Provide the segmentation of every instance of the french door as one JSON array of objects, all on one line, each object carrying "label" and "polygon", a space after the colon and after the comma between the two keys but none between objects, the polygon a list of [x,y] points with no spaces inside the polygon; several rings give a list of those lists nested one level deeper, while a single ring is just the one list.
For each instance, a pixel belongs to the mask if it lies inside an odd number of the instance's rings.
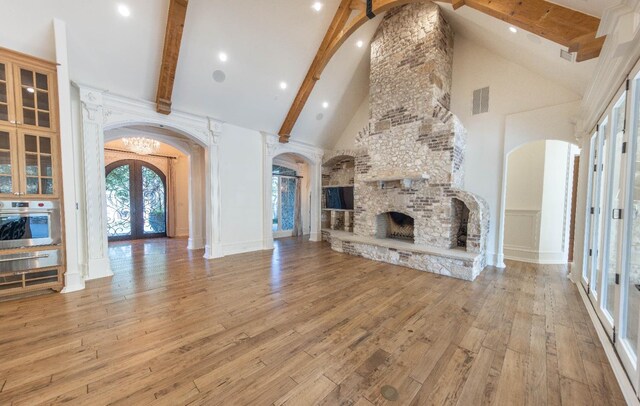
[{"label": "french door", "polygon": [[107,228],[109,240],[125,240],[162,237],[166,237],[166,179],[164,174],[156,167],[146,162],[138,160],[121,160],[106,166]]},{"label": "french door", "polygon": [[588,185],[585,245],[582,279],[582,284],[626,371],[637,393],[640,380],[638,364],[640,317],[640,161],[640,90],[640,64],[631,76],[629,82],[621,88],[601,119],[590,143],[591,148]]}]

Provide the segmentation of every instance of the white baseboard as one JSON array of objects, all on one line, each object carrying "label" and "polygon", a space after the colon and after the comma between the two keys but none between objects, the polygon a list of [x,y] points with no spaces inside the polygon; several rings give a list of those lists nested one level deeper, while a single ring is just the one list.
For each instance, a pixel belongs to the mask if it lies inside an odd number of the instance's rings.
[{"label": "white baseboard", "polygon": [[258,240],[256,241],[252,241],[235,243],[223,244],[223,251],[224,255],[233,255],[243,253],[264,250],[264,244],[262,240]]},{"label": "white baseboard", "polygon": [[212,259],[221,258],[225,256],[222,245],[222,244],[217,243],[219,244],[214,244],[213,246],[205,245],[205,253],[203,257],[206,259]]},{"label": "white baseboard", "polygon": [[100,259],[89,260],[87,266],[87,272],[85,280],[91,280],[114,276],[113,275],[109,258],[102,258]]},{"label": "white baseboard", "polygon": [[188,240],[188,244],[187,249],[190,250],[196,250],[205,248],[205,239],[201,238],[189,238]]},{"label": "white baseboard", "polygon": [[310,233],[309,236],[309,241],[314,242],[321,242],[322,240],[322,234],[321,232],[317,232],[315,233]]},{"label": "white baseboard", "polygon": [[504,258],[506,259],[523,262],[546,265],[561,264],[567,264],[567,257],[566,253],[560,252],[549,252],[526,249],[510,247],[504,246]]},{"label": "white baseboard", "polygon": [[622,365],[615,352],[615,350],[608,337],[597,316],[589,299],[581,286],[578,283],[576,286],[579,291],[592,323],[594,326],[611,367],[625,399],[628,405],[640,406],[640,402],[639,402],[632,385],[627,376]]},{"label": "white baseboard", "polygon": [[75,272],[71,272],[70,273],[68,269],[65,275],[65,286],[60,293],[69,293],[85,289],[85,282],[81,272],[77,271]]},{"label": "white baseboard", "polygon": [[502,255],[490,252],[487,252],[486,257],[488,266],[492,266],[503,269],[507,266],[504,263],[504,256]]}]

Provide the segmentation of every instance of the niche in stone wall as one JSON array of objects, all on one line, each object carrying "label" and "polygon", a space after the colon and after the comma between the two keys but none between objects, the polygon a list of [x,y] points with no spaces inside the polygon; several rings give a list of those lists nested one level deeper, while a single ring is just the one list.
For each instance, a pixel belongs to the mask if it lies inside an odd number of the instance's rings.
[{"label": "niche in stone wall", "polygon": [[464,202],[456,198],[452,198],[452,235],[451,248],[460,248],[467,249],[468,226],[470,211]]}]

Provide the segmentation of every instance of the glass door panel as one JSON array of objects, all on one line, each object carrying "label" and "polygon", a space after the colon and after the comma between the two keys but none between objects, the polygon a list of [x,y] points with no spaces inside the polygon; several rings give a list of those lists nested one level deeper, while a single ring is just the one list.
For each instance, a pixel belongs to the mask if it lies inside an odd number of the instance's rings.
[{"label": "glass door panel", "polygon": [[597,131],[592,137],[590,143],[590,157],[588,171],[588,177],[587,212],[585,220],[585,229],[586,231],[583,258],[583,271],[582,280],[583,286],[588,293],[589,289],[588,286],[591,278],[592,270],[592,263],[591,258],[594,235],[595,213],[590,209],[595,206],[594,200],[597,193],[597,169],[599,142]]},{"label": "glass door panel", "polygon": [[18,123],[25,126],[47,130],[51,130],[55,129],[54,122],[55,113],[52,107],[52,92],[51,85],[52,81],[50,73],[37,72],[29,68],[16,67],[16,94]]},{"label": "glass door panel", "polygon": [[599,143],[597,164],[594,169],[594,176],[596,179],[596,186],[593,198],[592,212],[594,213],[592,231],[593,238],[591,250],[591,266],[592,272],[590,276],[590,298],[598,303],[601,270],[599,263],[599,258],[602,251],[602,228],[604,212],[605,192],[605,182],[607,169],[606,165],[607,149],[607,138],[604,136],[607,134],[608,118],[605,118],[599,126],[598,137]]},{"label": "glass door panel", "polygon": [[602,288],[600,308],[604,313],[605,318],[604,322],[611,329],[614,325],[616,290],[616,274],[619,270],[619,249],[621,237],[622,212],[624,205],[623,191],[621,182],[623,154],[622,145],[624,138],[624,131],[626,108],[626,91],[614,105],[612,113],[612,130],[607,136],[610,140],[609,145],[610,149],[606,192],[606,204],[604,234],[604,250],[601,257],[602,279]]},{"label": "glass door panel", "polygon": [[17,161],[15,156],[17,148],[16,145],[15,130],[8,128],[0,127],[0,195],[13,195],[18,192],[19,187]]},{"label": "glass door panel", "polygon": [[116,167],[107,173],[105,180],[106,188],[107,228],[107,233],[109,238],[118,237],[130,237],[132,232],[131,213],[131,191],[130,164],[125,164]]},{"label": "glass door panel", "polygon": [[13,89],[11,69],[11,65],[4,62],[0,61],[0,124],[13,124],[15,123],[13,99]]},{"label": "glass door panel", "polygon": [[[640,73],[633,82],[630,100],[629,112],[631,113],[628,128],[631,132],[630,137],[632,144],[629,181],[627,183],[629,200],[627,205],[629,214],[625,218],[625,259],[620,290],[620,311],[619,340],[615,343],[621,359],[630,376],[637,375],[637,356],[640,301],[640,167],[638,161],[640,157],[640,143],[638,138],[640,131]],[[633,384],[637,386],[637,381],[632,379]]]},{"label": "glass door panel", "polygon": [[143,164],[141,168],[142,179],[143,229],[143,234],[153,234],[166,233],[166,198],[164,182],[158,173]]},{"label": "glass door panel", "polygon": [[22,186],[21,193],[28,196],[47,197],[55,197],[57,194],[57,184],[54,170],[55,166],[54,141],[51,134],[45,133],[28,131],[30,132],[20,132],[20,138],[22,155],[21,159],[23,164],[22,168],[21,179]]}]

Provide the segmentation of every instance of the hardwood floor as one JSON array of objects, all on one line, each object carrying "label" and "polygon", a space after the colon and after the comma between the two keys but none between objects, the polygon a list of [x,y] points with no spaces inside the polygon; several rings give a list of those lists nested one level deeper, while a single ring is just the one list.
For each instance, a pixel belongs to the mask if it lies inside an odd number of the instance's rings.
[{"label": "hardwood floor", "polygon": [[[327,245],[291,239],[277,241],[275,251],[244,254],[207,262],[202,259],[202,251],[186,252],[186,240],[161,240],[115,243],[110,248],[115,277],[89,282],[85,291],[64,295],[56,294],[0,303],[0,405],[68,404],[261,405],[348,405],[395,404],[424,405],[606,405],[625,403],[576,287],[566,279],[566,268],[509,263],[507,270],[486,269],[474,284],[333,252]],[[385,384],[397,389],[398,400],[389,403],[380,392]]]}]

